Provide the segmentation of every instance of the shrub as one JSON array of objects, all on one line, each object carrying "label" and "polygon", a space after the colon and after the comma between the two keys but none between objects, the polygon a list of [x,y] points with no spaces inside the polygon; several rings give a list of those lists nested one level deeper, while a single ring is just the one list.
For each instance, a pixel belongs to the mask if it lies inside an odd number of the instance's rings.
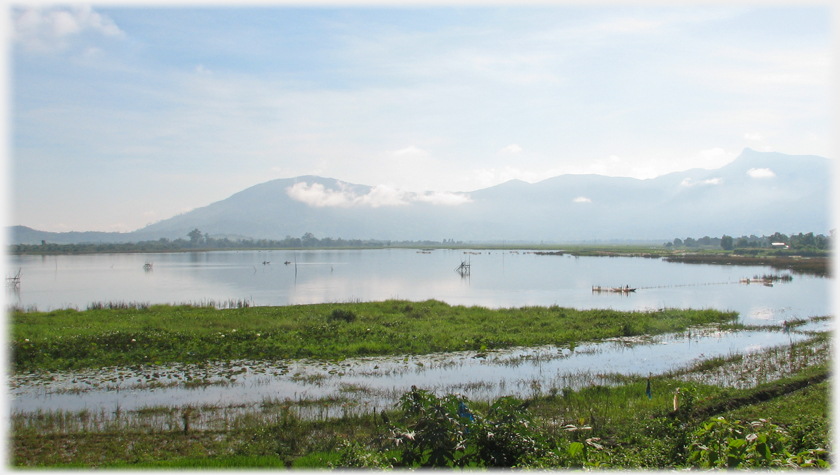
[{"label": "shrub", "polygon": [[813,467],[828,468],[829,464],[825,459],[826,451],[822,449],[811,449],[795,454],[788,453],[790,439],[786,431],[764,419],[747,423],[736,420],[732,421],[720,416],[701,425],[694,433],[688,464],[708,468],[803,467]]},{"label": "shrub", "polygon": [[512,467],[541,456],[546,452],[546,445],[542,437],[533,429],[534,425],[527,410],[528,404],[512,397],[504,397],[495,401],[485,417],[468,409],[468,401],[464,396],[450,394],[440,399],[426,390],[413,388],[401,397],[398,406],[404,413],[403,421],[391,426],[391,439],[398,448],[402,448],[402,465],[412,467],[467,467],[471,466]]},{"label": "shrub", "polygon": [[336,321],[340,320],[344,321],[348,323],[355,321],[357,317],[353,311],[344,309],[334,309],[327,319],[330,321]]}]

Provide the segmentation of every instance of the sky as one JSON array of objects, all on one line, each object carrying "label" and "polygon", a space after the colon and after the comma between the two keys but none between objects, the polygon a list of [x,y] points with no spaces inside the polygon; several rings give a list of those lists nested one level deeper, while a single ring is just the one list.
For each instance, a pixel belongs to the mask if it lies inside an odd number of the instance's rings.
[{"label": "sky", "polygon": [[693,168],[716,169],[734,160],[744,148],[834,158],[834,45],[829,3],[662,6],[640,4],[430,5],[254,5],[244,8],[227,5],[50,5],[21,3],[9,7],[7,41],[8,223],[48,231],[129,231],[226,198],[246,188],[272,179],[316,175],[374,187],[382,196],[440,196],[442,201],[516,178],[532,183],[557,175],[590,173],[644,179]]}]

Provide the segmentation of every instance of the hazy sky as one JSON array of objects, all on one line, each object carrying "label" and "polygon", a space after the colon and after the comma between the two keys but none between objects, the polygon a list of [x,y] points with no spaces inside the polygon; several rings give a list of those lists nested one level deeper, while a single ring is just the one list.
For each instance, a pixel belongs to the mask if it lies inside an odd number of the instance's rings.
[{"label": "hazy sky", "polygon": [[711,5],[696,7],[606,6],[320,7],[263,6],[253,7],[50,7],[21,5],[10,9],[9,98],[9,222],[49,231],[128,231],[222,199],[260,182],[309,174],[402,191],[472,191],[516,178],[531,182],[570,172],[646,178],[691,168],[717,168],[730,162],[745,148],[832,157],[832,11],[826,6]]}]

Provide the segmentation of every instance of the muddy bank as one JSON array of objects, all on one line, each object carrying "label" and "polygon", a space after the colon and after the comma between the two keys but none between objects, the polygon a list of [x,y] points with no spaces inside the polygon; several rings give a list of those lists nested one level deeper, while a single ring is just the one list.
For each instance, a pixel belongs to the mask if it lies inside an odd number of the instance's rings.
[{"label": "muddy bank", "polygon": [[663,258],[668,262],[677,262],[693,264],[737,265],[746,266],[769,266],[775,269],[786,270],[797,273],[828,277],[831,272],[831,260],[827,257],[783,257],[769,256],[765,257],[709,254],[688,254],[684,255],[673,255]]}]

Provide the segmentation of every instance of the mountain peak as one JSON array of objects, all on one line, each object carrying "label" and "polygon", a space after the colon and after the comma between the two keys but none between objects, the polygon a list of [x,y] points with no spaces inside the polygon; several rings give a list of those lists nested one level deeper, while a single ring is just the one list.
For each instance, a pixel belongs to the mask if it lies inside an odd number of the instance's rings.
[{"label": "mountain peak", "polygon": [[760,152],[747,148],[730,164],[714,170],[693,169],[647,180],[591,175],[564,175],[532,184],[516,179],[469,193],[470,200],[403,199],[384,190],[313,175],[271,180],[248,188],[228,198],[148,226],[132,233],[76,237],[54,233],[39,237],[21,228],[12,231],[13,242],[89,242],[93,239],[107,242],[186,238],[187,233],[196,228],[207,234],[245,236],[256,239],[280,239],[310,232],[320,238],[411,240],[424,240],[444,237],[467,241],[510,240],[564,242],[597,239],[671,239],[675,236],[705,236],[804,232],[827,233],[830,184],[829,160],[823,157],[786,155],[776,152]]}]

